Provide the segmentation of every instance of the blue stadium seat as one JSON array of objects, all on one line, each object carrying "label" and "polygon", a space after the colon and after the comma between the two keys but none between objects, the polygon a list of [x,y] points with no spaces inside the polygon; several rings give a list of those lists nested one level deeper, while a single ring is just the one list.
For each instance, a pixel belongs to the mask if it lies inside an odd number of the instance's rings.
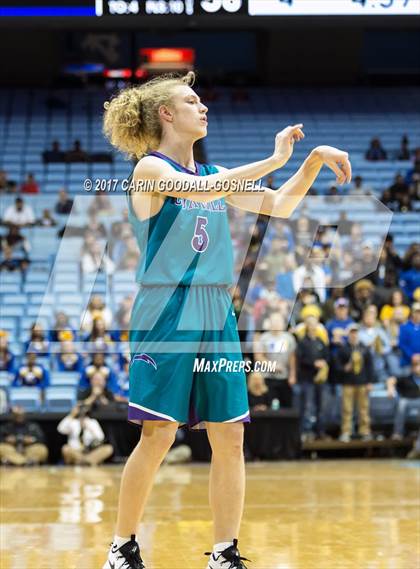
[{"label": "blue stadium seat", "polygon": [[27,412],[35,412],[41,410],[41,390],[36,387],[13,387],[9,389],[9,398],[11,406],[20,406],[24,408]]},{"label": "blue stadium seat", "polygon": [[76,396],[76,389],[73,387],[50,387],[45,390],[44,410],[50,412],[65,412],[70,411],[75,404],[77,399]]},{"label": "blue stadium seat", "polygon": [[10,386],[13,379],[13,374],[10,373],[6,371],[0,371],[0,388],[8,389]]},{"label": "blue stadium seat", "polygon": [[63,386],[70,387],[77,387],[79,383],[80,378],[80,374],[77,372],[65,371],[63,372],[59,371],[55,371],[51,373],[50,383],[51,387]]},{"label": "blue stadium seat", "polygon": [[377,424],[387,424],[392,423],[395,414],[396,400],[388,396],[386,389],[374,389],[370,394],[370,411],[372,423]]}]

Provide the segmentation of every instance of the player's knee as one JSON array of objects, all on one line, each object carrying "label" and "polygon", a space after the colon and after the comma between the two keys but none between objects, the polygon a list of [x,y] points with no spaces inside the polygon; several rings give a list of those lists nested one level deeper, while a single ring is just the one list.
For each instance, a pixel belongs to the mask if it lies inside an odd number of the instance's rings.
[{"label": "player's knee", "polygon": [[146,444],[151,447],[159,451],[166,451],[170,449],[175,440],[178,424],[162,422],[145,422],[142,433],[142,444]]},{"label": "player's knee", "polygon": [[231,424],[227,425],[220,426],[216,431],[209,433],[209,438],[212,450],[214,456],[218,456],[241,457],[243,454],[243,449],[244,433],[242,424]]}]

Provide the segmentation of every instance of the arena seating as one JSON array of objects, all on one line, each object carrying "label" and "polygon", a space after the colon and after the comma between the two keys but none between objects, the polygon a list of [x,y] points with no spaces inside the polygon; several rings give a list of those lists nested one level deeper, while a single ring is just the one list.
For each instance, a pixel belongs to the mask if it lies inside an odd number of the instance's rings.
[{"label": "arena seating", "polygon": [[[296,147],[292,160],[274,178],[278,185],[293,173],[310,149],[320,144],[329,144],[348,150],[351,156],[354,175],[360,175],[378,197],[399,172],[405,175],[412,163],[394,160],[402,135],[407,133],[412,149],[420,145],[420,125],[416,119],[420,102],[420,91],[414,88],[394,89],[320,89],[315,97],[313,91],[281,89],[249,89],[247,101],[234,102],[228,90],[220,90],[218,99],[209,103],[209,135],[204,143],[208,162],[230,167],[260,159],[272,151],[275,133],[289,124],[303,122],[307,138]],[[50,92],[44,90],[24,91],[16,90],[4,91],[0,96],[0,111],[4,119],[0,124],[0,167],[6,171],[9,178],[20,184],[28,172],[33,172],[40,186],[40,195],[24,195],[25,202],[31,205],[38,219],[45,208],[53,211],[59,188],[65,187],[72,197],[84,195],[83,182],[84,178],[125,179],[131,171],[131,163],[118,154],[113,153],[113,163],[43,164],[42,152],[51,146],[52,140],[59,140],[62,150],[70,148],[76,139],[80,140],[83,148],[90,152],[110,152],[110,147],[102,135],[101,115],[106,93],[100,90],[84,91],[75,89]],[[115,312],[122,298],[136,289],[132,271],[118,271],[113,277],[81,275],[79,266],[82,237],[72,237],[66,248],[66,256],[58,254],[60,242],[56,232],[67,223],[68,217],[52,213],[59,224],[54,228],[36,227],[21,230],[31,243],[30,266],[24,278],[20,272],[0,273],[0,301],[2,308],[2,329],[8,330],[11,349],[18,357],[22,355],[22,344],[28,337],[28,330],[36,319],[48,328],[54,312],[64,305],[72,325],[78,329],[81,314],[92,291],[107,295],[108,306]],[[67,410],[74,402],[77,375],[61,374],[52,367],[51,385],[42,404],[38,390],[9,389],[9,399],[30,409]],[[418,237],[420,202],[416,202],[414,212],[394,214],[390,231],[394,235],[395,248],[401,255]],[[364,222],[364,236],[368,238],[382,229],[386,214],[374,214],[365,205],[359,206],[356,201],[350,209],[346,208],[348,220]],[[382,162],[369,162],[364,159],[364,154],[373,136],[378,136],[389,153],[389,160]],[[379,418],[392,415],[391,403],[382,392],[372,394],[372,412]],[[343,206],[327,202],[321,194],[311,213],[322,219],[327,206],[330,220],[337,219]],[[126,201],[121,191],[116,191],[117,209],[114,215],[100,218],[109,230],[113,221],[119,220]],[[324,195],[335,176],[324,168],[314,187]],[[1,215],[16,196],[2,194]],[[82,224],[87,218],[82,211],[72,218],[72,224]],[[1,373],[0,387],[7,385],[8,377]],[[50,103],[53,94],[55,104]]]}]

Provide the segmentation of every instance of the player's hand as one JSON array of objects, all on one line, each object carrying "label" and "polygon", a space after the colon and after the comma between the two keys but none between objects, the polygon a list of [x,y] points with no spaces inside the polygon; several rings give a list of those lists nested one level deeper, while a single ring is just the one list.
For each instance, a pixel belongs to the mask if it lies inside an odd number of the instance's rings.
[{"label": "player's hand", "polygon": [[273,157],[280,168],[287,163],[293,153],[294,143],[303,139],[305,135],[302,130],[304,124],[300,123],[292,126],[288,126],[277,134],[275,140],[275,147]]},{"label": "player's hand", "polygon": [[351,163],[350,162],[348,153],[333,147],[327,146],[320,146],[315,149],[318,154],[325,165],[329,167],[336,175],[336,179],[338,184],[342,185],[351,181],[352,173]]}]

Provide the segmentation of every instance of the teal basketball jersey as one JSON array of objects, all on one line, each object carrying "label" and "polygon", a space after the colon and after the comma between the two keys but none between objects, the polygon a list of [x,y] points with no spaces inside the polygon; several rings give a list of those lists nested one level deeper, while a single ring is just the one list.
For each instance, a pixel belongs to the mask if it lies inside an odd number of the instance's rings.
[{"label": "teal basketball jersey", "polygon": [[[132,206],[129,192],[127,192],[129,217],[141,254],[139,265],[136,274],[136,281],[145,285],[231,285],[233,281],[233,251],[226,206],[224,198],[205,203],[190,200],[187,192],[184,199],[166,196],[163,206],[157,214],[143,221],[137,217]],[[203,176],[219,172],[216,166],[196,163],[196,172],[192,172],[168,157],[158,152],[152,152],[148,155],[156,156],[170,164],[176,171]]]}]

